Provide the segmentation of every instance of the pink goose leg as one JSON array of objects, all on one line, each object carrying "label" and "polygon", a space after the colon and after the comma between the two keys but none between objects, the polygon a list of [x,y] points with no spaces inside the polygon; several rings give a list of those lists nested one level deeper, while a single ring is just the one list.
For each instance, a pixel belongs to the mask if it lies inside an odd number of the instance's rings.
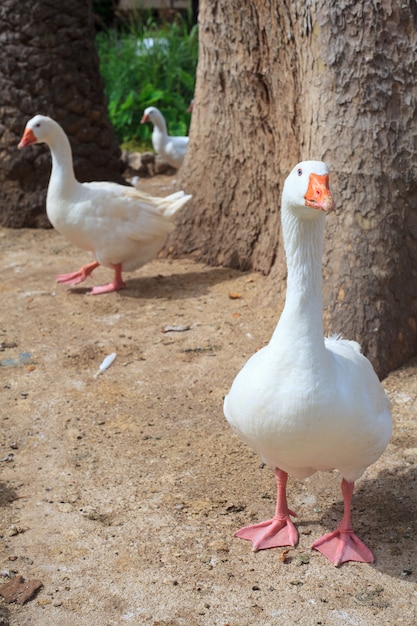
[{"label": "pink goose leg", "polygon": [[116,291],[124,288],[125,284],[122,279],[122,264],[114,265],[114,278],[113,282],[105,285],[94,287],[91,292],[92,295],[96,295]]},{"label": "pink goose leg", "polygon": [[295,516],[297,515],[287,507],[286,486],[288,476],[286,472],[276,468],[274,472],[277,486],[277,499],[275,515],[272,519],[242,528],[235,533],[236,537],[252,541],[254,551],[265,549],[292,545],[295,546],[298,541],[298,534],[297,530],[290,519],[290,515]]},{"label": "pink goose leg", "polygon": [[[56,276],[57,282],[73,285],[79,284],[92,274],[93,270],[99,266],[99,262],[95,261],[85,266],[76,272]],[[90,291],[91,295],[97,295],[119,290],[124,288],[125,284],[122,279],[122,264],[118,264],[114,266],[114,278],[113,282],[105,285],[95,287]]]},{"label": "pink goose leg", "polygon": [[351,503],[354,487],[354,483],[342,479],[341,488],[344,500],[344,515],[336,530],[331,533],[325,535],[314,542],[311,547],[323,553],[336,566],[348,561],[354,561],[370,563],[374,561],[374,557],[371,551],[367,547],[356,535],[353,531],[351,524]]}]

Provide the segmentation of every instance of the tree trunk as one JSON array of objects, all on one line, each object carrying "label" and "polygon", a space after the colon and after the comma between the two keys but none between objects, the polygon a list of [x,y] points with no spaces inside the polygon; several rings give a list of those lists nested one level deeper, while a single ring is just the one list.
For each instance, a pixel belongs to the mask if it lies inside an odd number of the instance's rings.
[{"label": "tree trunk", "polygon": [[292,167],[302,159],[321,159],[327,162],[338,210],[327,218],[324,263],[324,316],[326,332],[342,332],[345,337],[359,340],[381,377],[417,353],[417,300],[414,296],[417,270],[416,91],[417,6],[415,2],[336,0],[266,0],[262,3],[255,0],[203,0],[200,4],[200,53],[189,150],[182,171],[182,185],[195,196],[183,213],[171,244],[175,254],[191,254],[199,260],[245,270],[254,269],[270,274],[276,303],[282,299],[285,287],[285,262],[281,243],[279,217],[280,196],[284,179]]},{"label": "tree trunk", "polygon": [[62,125],[72,144],[76,176],[81,180],[121,180],[122,166],[118,144],[108,118],[103,86],[99,73],[99,62],[94,46],[93,20],[90,3],[83,0],[73,0],[66,2],[59,0],[2,0],[0,11],[0,88],[2,102],[0,108],[1,135],[0,140],[0,223],[5,227],[48,226],[45,210],[45,199],[51,164],[49,151],[42,146],[19,152],[17,146],[27,121],[37,113],[49,115]]}]

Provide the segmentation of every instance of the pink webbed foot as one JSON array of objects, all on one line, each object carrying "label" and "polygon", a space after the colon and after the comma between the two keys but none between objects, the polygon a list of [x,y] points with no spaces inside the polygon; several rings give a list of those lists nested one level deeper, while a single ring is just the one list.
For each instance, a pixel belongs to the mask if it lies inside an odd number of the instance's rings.
[{"label": "pink webbed foot", "polygon": [[289,510],[287,515],[283,515],[279,517],[275,517],[269,520],[245,527],[237,531],[233,536],[252,541],[253,551],[278,547],[289,546],[295,546],[298,542],[298,532],[291,520],[289,515],[295,516],[296,514]]},{"label": "pink webbed foot", "polygon": [[291,520],[290,515],[296,518],[296,514],[288,508],[286,496],[286,485],[288,476],[286,472],[276,468],[274,472],[277,486],[277,498],[275,514],[272,519],[242,528],[235,533],[236,537],[252,541],[254,551],[276,547],[291,546],[295,546],[298,542],[298,532]]},{"label": "pink webbed foot", "polygon": [[97,286],[93,287],[90,293],[90,295],[96,295],[113,292],[122,289],[126,286],[124,282],[118,283],[113,282],[105,285]]},{"label": "pink webbed foot", "polygon": [[55,278],[58,283],[76,285],[86,280],[90,276],[94,269],[95,269],[99,266],[99,262],[94,262],[82,267],[77,271],[72,273],[64,274],[57,275]]},{"label": "pink webbed foot", "polygon": [[371,563],[374,561],[374,556],[367,546],[362,542],[352,530],[340,530],[339,528],[331,533],[325,535],[317,540],[312,544],[311,548],[319,551],[323,554],[337,567],[343,563],[349,561],[353,561]]},{"label": "pink webbed foot", "polygon": [[65,284],[76,285],[87,279],[87,275],[83,274],[81,270],[76,272],[66,274],[62,274],[55,276],[55,280],[59,283]]},{"label": "pink webbed foot", "polygon": [[347,561],[353,561],[371,563],[375,560],[371,551],[367,547],[356,535],[353,531],[351,524],[351,502],[355,483],[346,481],[343,477],[341,487],[344,500],[344,515],[336,530],[320,538],[313,543],[311,548],[319,551],[327,557],[336,567]]},{"label": "pink webbed foot", "polygon": [[122,264],[118,264],[114,266],[115,273],[113,282],[105,285],[94,287],[89,294],[93,295],[97,295],[101,294],[108,293],[122,289],[126,286],[122,279]]}]

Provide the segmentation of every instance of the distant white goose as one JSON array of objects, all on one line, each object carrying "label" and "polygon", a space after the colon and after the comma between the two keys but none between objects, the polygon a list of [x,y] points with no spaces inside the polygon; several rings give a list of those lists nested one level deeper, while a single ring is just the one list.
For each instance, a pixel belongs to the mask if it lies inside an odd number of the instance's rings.
[{"label": "distant white goose", "polygon": [[144,112],[141,123],[152,122],[153,126],[152,140],[153,148],[158,155],[171,166],[177,169],[181,166],[184,160],[189,141],[189,137],[185,136],[172,136],[168,135],[166,123],[162,113],[155,107],[147,107]]},{"label": "distant white goose", "polygon": [[163,198],[153,197],[137,189],[110,182],[97,182],[79,183],[74,176],[72,156],[69,140],[60,125],[49,117],[37,115],[28,122],[18,147],[22,148],[37,143],[45,143],[50,147],[52,158],[52,170],[48,188],[46,207],[47,215],[54,228],[77,247],[91,252],[95,260],[78,271],[56,276],[57,282],[75,285],[81,283],[100,265],[114,269],[113,283],[92,288],[91,294],[95,295],[122,289],[125,285],[122,279],[122,271],[130,271],[138,268],[154,258],[163,245],[167,236],[173,229],[171,218],[192,197],[180,191]]},{"label": "distant white goose", "polygon": [[319,470],[328,471],[336,468],[342,476],[342,492],[344,500],[344,515],[336,530],[315,541],[311,547],[320,551],[336,565],[349,561],[373,562],[373,554],[353,532],[351,524],[351,501],[355,480],[361,476],[367,467],[376,461],[387,446],[391,433],[391,418],[389,401],[370,363],[361,353],[358,343],[334,337],[323,340],[322,313],[322,250],[325,214],[335,208],[328,184],[328,168],[323,162],[307,161],[298,164],[286,179],[282,195],[281,217],[288,270],[287,291],[284,309],[269,344],[251,357],[235,379],[224,403],[225,416],[236,433],[261,456],[265,463],[274,469],[277,486],[276,512],[273,519],[240,529],[235,536],[252,541],[255,550],[297,544],[298,533],[290,518],[295,515],[287,506],[286,487],[288,473],[302,479]]}]

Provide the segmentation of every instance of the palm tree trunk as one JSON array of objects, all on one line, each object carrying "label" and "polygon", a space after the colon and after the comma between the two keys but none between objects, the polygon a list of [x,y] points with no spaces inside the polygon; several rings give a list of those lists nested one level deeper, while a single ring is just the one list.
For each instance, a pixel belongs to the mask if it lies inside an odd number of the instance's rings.
[{"label": "palm tree trunk", "polygon": [[81,181],[107,179],[121,181],[122,166],[118,144],[108,118],[103,86],[99,72],[99,64],[94,45],[94,28],[90,3],[83,0],[64,2],[60,0],[2,0],[0,16],[0,89],[2,104],[0,111],[1,132],[0,137],[0,223],[4,226],[18,227],[49,225],[45,213],[45,198],[50,169],[50,154],[43,146],[20,153],[16,148],[27,121],[37,113],[51,116],[64,127],[71,141],[74,157],[76,175]]}]

